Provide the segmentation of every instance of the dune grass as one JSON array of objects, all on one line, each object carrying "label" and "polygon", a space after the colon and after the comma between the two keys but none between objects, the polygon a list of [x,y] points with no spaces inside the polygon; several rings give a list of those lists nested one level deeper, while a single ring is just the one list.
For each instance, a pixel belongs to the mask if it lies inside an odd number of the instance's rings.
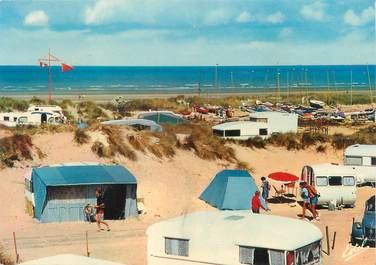
[{"label": "dune grass", "polygon": [[14,161],[19,160],[32,160],[33,158],[32,151],[33,145],[31,137],[28,135],[16,134],[11,136],[2,138],[0,140],[0,167],[14,167]]},{"label": "dune grass", "polygon": [[79,145],[81,145],[89,143],[90,139],[90,137],[87,133],[85,129],[76,129],[74,133],[74,141]]},{"label": "dune grass", "polygon": [[5,251],[3,247],[0,244],[0,264],[5,265],[14,265],[15,263]]}]

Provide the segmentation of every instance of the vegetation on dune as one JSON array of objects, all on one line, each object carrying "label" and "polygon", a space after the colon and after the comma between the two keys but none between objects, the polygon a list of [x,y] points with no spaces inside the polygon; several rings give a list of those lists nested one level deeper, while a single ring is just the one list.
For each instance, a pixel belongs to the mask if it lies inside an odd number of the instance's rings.
[{"label": "vegetation on dune", "polygon": [[101,128],[102,132],[106,134],[107,135],[107,139],[109,146],[105,148],[105,152],[107,156],[112,157],[116,155],[117,154],[119,154],[133,161],[137,160],[137,157],[135,152],[131,149],[129,145],[125,143],[124,138],[124,137],[120,128],[116,126],[104,126],[102,127]]},{"label": "vegetation on dune", "polygon": [[14,161],[23,159],[28,160],[33,160],[32,151],[33,145],[31,137],[27,135],[16,134],[12,136],[6,137],[0,139],[0,167],[14,167]]},{"label": "vegetation on dune", "polygon": [[186,142],[182,144],[182,148],[194,150],[196,155],[202,159],[211,160],[218,159],[225,160],[231,162],[237,162],[237,160],[234,149],[226,145],[226,141],[217,137],[213,135],[211,129],[209,125],[204,126],[195,126],[190,135],[186,138]]},{"label": "vegetation on dune", "polygon": [[4,249],[0,244],[0,264],[5,265],[13,265],[15,264],[8,254],[6,254]]},{"label": "vegetation on dune", "polygon": [[103,143],[99,141],[95,141],[92,146],[91,148],[92,152],[96,154],[99,157],[107,157],[109,156],[108,151]]},{"label": "vegetation on dune", "polygon": [[351,135],[345,135],[338,133],[331,136],[326,134],[305,132],[301,133],[278,133],[274,134],[268,139],[264,140],[259,137],[251,138],[245,141],[238,141],[241,145],[253,148],[264,148],[269,145],[284,147],[288,150],[300,150],[315,146],[317,152],[326,152],[327,147],[326,142],[336,149],[343,149],[354,144],[376,144],[376,126],[372,124],[372,126],[361,129]]},{"label": "vegetation on dune", "polygon": [[87,133],[85,129],[76,129],[74,133],[74,141],[79,145],[86,144],[90,141],[90,137]]},{"label": "vegetation on dune", "polygon": [[83,119],[88,120],[86,121],[90,124],[96,123],[98,119],[109,119],[108,115],[95,103],[91,101],[84,101],[77,104],[77,113],[83,117]]},{"label": "vegetation on dune", "polygon": [[343,149],[347,147],[348,146],[355,144],[376,144],[376,125],[371,126],[366,128],[363,128],[359,130],[350,136],[341,134],[334,134],[332,137],[332,146],[337,149]]},{"label": "vegetation on dune", "polygon": [[0,97],[0,112],[22,111],[26,111],[29,105],[29,104],[27,101],[23,100],[17,100],[12,98],[4,97]]}]

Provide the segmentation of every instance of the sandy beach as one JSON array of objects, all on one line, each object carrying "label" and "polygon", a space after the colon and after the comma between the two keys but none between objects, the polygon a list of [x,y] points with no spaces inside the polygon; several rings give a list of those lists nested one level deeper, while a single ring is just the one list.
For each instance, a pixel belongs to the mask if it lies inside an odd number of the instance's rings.
[{"label": "sandy beach", "polygon": [[[173,159],[159,159],[148,153],[137,153],[139,161],[133,162],[118,156],[116,161],[127,168],[138,178],[138,197],[143,198],[148,214],[122,221],[110,221],[111,232],[97,232],[95,224],[79,222],[40,224],[25,213],[25,206],[23,178],[25,173],[33,166],[69,162],[86,161],[109,162],[105,159],[100,159],[90,151],[90,144],[79,146],[73,144],[72,133],[33,135],[33,143],[40,148],[46,155],[45,159],[19,163],[17,167],[1,170],[0,200],[4,208],[0,213],[0,240],[10,255],[14,256],[12,232],[16,232],[18,248],[21,259],[25,261],[49,255],[64,253],[86,254],[85,234],[88,230],[89,240],[89,249],[91,256],[123,263],[129,265],[146,265],[146,246],[147,240],[145,232],[149,225],[167,218],[201,210],[215,211],[215,209],[198,199],[199,196],[217,172],[231,165],[224,161],[208,161],[200,159],[190,151],[179,150]],[[320,228],[325,236],[325,226],[329,227],[331,241],[335,231],[337,235],[335,247],[330,256],[323,254],[324,264],[329,265],[353,264],[372,265],[375,261],[375,249],[357,249],[348,245],[351,230],[352,218],[359,220],[363,214],[364,201],[374,193],[374,189],[367,187],[358,188],[356,208],[330,212],[326,209],[320,209],[321,221],[311,222]],[[287,151],[283,148],[270,147],[258,150],[233,145],[239,158],[250,163],[255,170],[252,174],[259,186],[261,177],[275,171],[287,171],[299,176],[303,165],[327,162],[341,162],[343,153],[329,148],[326,153],[318,154],[314,149],[301,151]],[[302,211],[298,204],[270,204],[271,212],[263,213],[297,218]],[[327,248],[323,240],[323,250]]]},{"label": "sandy beach", "polygon": [[[275,91],[269,91],[263,92],[259,91],[249,92],[212,92],[208,93],[204,92],[198,93],[181,93],[169,92],[167,91],[163,93],[159,92],[153,93],[128,92],[120,93],[119,92],[113,93],[108,93],[104,91],[96,93],[89,91],[83,91],[64,93],[60,93],[57,91],[52,92],[53,99],[57,101],[69,99],[75,102],[88,100],[100,103],[104,103],[110,101],[115,97],[122,96],[130,100],[135,99],[151,99],[155,98],[162,99],[166,99],[181,96],[189,97],[198,96],[205,98],[243,97],[260,96],[277,97],[278,95],[287,97],[288,95],[295,96],[299,96],[304,97],[308,93],[311,95],[315,95],[321,96],[323,101],[328,91],[320,90],[312,90],[308,91],[300,92],[293,91],[295,92],[280,91],[279,94]],[[29,100],[35,97],[45,100],[49,99],[47,93],[8,93],[0,92],[0,97],[8,97],[25,100]],[[349,94],[349,90],[338,90],[335,91],[331,90],[328,94],[334,95]],[[362,95],[370,94],[368,90],[358,90],[353,94]]]}]

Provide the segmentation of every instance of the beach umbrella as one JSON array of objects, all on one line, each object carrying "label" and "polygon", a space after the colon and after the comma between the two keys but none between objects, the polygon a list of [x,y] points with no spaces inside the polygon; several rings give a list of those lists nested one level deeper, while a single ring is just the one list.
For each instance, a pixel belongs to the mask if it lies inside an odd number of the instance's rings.
[{"label": "beach umbrella", "polygon": [[292,174],[285,172],[275,172],[268,175],[268,178],[275,181],[286,183],[295,182],[299,180],[300,179],[296,176]]}]

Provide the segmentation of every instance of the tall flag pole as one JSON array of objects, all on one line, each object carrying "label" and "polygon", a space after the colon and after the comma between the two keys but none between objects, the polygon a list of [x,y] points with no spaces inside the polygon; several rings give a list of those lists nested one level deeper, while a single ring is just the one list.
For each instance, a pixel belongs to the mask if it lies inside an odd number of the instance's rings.
[{"label": "tall flag pole", "polygon": [[61,64],[62,73],[63,72],[73,70],[73,67],[64,63],[63,62],[62,60],[52,55],[50,49],[49,49],[47,58],[39,58],[38,60],[40,67],[48,67],[48,100],[49,104],[51,103],[52,99],[52,77],[51,66],[51,62],[56,62],[57,64]]}]

